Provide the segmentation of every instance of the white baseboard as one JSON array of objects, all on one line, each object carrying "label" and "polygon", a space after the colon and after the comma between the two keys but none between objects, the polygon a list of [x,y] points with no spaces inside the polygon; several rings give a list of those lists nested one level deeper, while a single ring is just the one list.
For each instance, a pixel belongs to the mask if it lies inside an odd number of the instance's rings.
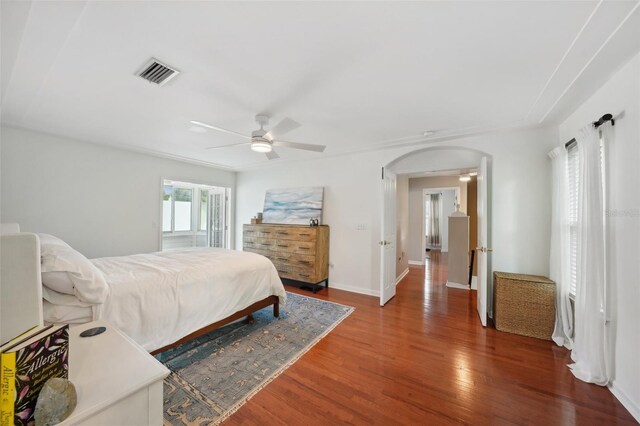
[{"label": "white baseboard", "polygon": [[335,289],[347,291],[360,294],[371,296],[380,297],[379,290],[368,289],[336,283],[330,282],[328,287],[331,289]]},{"label": "white baseboard", "polygon": [[408,267],[397,277],[395,285],[397,286],[400,281],[409,273],[409,269]]},{"label": "white baseboard", "polygon": [[616,386],[615,382],[607,386],[611,392],[622,404],[640,424],[640,407],[639,403],[632,401],[630,397],[622,390]]},{"label": "white baseboard", "polygon": [[424,263],[421,261],[409,260],[408,263],[409,265],[424,266]]},{"label": "white baseboard", "polygon": [[469,286],[466,284],[462,284],[454,282],[448,281],[447,280],[446,286],[450,288],[454,288],[458,289],[469,290]]}]

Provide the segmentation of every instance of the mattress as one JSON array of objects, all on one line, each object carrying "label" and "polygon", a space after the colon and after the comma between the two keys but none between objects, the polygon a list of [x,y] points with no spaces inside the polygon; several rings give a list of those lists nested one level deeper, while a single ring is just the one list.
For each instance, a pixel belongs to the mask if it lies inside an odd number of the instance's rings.
[{"label": "mattress", "polygon": [[91,310],[90,320],[105,320],[125,333],[149,352],[170,344],[197,330],[227,317],[269,296],[278,296],[282,305],[286,299],[286,293],[274,266],[266,257],[253,253],[214,248],[195,248],[172,251],[119,257],[98,258],[90,260],[102,271],[109,288],[109,294],[104,303],[96,305],[74,304],[67,298],[57,298],[52,302],[45,294],[45,320],[52,322],[78,321],[87,319],[87,309]]}]

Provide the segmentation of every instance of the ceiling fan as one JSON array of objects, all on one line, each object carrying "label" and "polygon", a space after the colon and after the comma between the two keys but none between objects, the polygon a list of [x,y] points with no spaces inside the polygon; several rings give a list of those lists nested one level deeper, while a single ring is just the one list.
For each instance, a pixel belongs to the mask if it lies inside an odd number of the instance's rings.
[{"label": "ceiling fan", "polygon": [[217,149],[248,144],[253,151],[265,153],[269,161],[280,157],[273,149],[273,147],[284,147],[319,152],[323,152],[326,146],[293,142],[289,142],[275,139],[299,127],[301,125],[290,118],[285,118],[270,130],[268,131],[263,128],[269,124],[269,115],[260,114],[255,117],[256,122],[260,125],[260,129],[253,131],[250,136],[202,122],[198,121],[189,121],[194,125],[235,135],[250,141],[234,144],[210,147],[205,149]]}]

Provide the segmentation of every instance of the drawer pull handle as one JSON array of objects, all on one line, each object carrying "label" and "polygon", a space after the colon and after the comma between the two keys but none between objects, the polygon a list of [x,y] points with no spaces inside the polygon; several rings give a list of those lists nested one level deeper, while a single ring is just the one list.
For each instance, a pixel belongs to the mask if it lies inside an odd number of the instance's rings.
[{"label": "drawer pull handle", "polygon": [[308,236],[311,234],[307,233],[300,233],[299,236]]},{"label": "drawer pull handle", "polygon": [[272,244],[270,243],[260,243],[260,245],[265,246],[269,246]]},{"label": "drawer pull handle", "polygon": [[309,277],[311,276],[307,274],[300,274],[300,276],[308,278]]},{"label": "drawer pull handle", "polygon": [[287,258],[277,257],[276,260],[282,261],[286,261],[288,260]]},{"label": "drawer pull handle", "polygon": [[300,260],[299,263],[305,264],[309,264],[311,263],[310,261]]},{"label": "drawer pull handle", "polygon": [[309,250],[309,248],[307,247],[299,247],[299,249],[304,250]]},{"label": "drawer pull handle", "polygon": [[275,233],[278,233],[276,234],[283,235],[289,235],[289,233],[285,231],[280,231]]},{"label": "drawer pull handle", "polygon": [[285,248],[290,246],[288,245],[278,244],[278,247],[282,247]]}]

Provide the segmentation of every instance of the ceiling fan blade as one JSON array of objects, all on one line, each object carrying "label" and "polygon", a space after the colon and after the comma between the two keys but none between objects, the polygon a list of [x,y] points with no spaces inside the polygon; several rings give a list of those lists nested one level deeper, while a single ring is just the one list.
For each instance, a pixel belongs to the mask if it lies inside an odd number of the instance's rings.
[{"label": "ceiling fan blade", "polygon": [[208,150],[212,149],[215,149],[231,147],[235,146],[246,145],[250,144],[250,142],[243,142],[245,143],[240,143],[224,145],[220,146],[215,146],[204,148]]},{"label": "ceiling fan blade", "polygon": [[270,140],[281,136],[301,126],[300,124],[287,117],[282,120],[269,131],[265,135],[266,138]]},{"label": "ceiling fan blade", "polygon": [[240,133],[236,132],[230,130],[215,126],[205,123],[197,121],[190,121],[190,123],[206,128],[223,132],[230,134],[231,134],[247,139],[251,139],[251,136],[244,135]]},{"label": "ceiling fan blade", "polygon": [[275,159],[280,158],[278,154],[274,151],[273,150],[271,151],[266,153],[267,158],[270,160],[271,160]]},{"label": "ceiling fan blade", "polygon": [[318,145],[301,143],[281,141],[275,141],[274,139],[273,144],[274,146],[278,146],[290,148],[299,149],[318,152],[323,152],[327,146],[323,145]]}]

